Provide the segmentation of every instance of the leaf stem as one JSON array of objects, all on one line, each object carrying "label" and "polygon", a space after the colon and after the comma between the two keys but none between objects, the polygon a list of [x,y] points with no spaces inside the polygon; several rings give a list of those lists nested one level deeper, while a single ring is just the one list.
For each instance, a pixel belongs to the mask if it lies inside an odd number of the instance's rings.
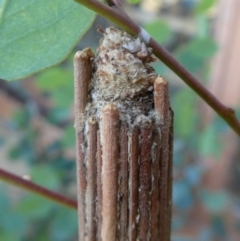
[{"label": "leaf stem", "polygon": [[[227,124],[240,136],[240,124],[237,118],[236,118],[234,110],[225,106],[209,91],[200,83],[200,81],[184,68],[170,53],[161,46],[153,39],[151,38],[149,42],[149,46],[153,49],[153,53],[167,66],[175,73],[193,90],[220,116],[224,119]],[[139,35],[141,32],[141,27],[136,24],[123,10],[117,6],[110,7],[104,4],[99,1],[93,0],[74,0],[77,2],[92,10],[111,21],[127,32],[132,35]],[[112,3],[114,1],[107,1],[108,3]]]},{"label": "leaf stem", "polygon": [[22,188],[32,192],[46,198],[65,206],[69,207],[73,209],[77,209],[77,202],[74,200],[55,192],[47,189],[29,181],[24,179],[23,178],[4,170],[0,168],[0,179],[6,182]]}]

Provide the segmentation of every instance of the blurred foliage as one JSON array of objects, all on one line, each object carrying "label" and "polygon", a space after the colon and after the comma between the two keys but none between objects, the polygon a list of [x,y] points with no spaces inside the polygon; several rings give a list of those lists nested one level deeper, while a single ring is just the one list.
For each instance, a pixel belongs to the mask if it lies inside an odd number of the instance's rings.
[{"label": "blurred foliage", "polygon": [[140,2],[142,0],[127,0],[128,2],[132,4],[136,4]]}]

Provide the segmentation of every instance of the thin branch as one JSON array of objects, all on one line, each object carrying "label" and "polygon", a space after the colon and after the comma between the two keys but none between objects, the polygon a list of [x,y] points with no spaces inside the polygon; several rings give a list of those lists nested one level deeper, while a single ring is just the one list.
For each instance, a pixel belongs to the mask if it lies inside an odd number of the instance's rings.
[{"label": "thin branch", "polygon": [[[235,115],[235,111],[229,108],[224,105],[200,83],[200,81],[196,78],[189,72],[169,53],[153,39],[151,38],[149,42],[149,46],[153,49],[153,53],[165,64],[174,72],[192,89],[210,106],[215,110],[218,115],[222,117],[235,132],[240,136],[240,124]],[[99,1],[93,0],[75,0],[75,1],[96,12],[104,17],[108,19],[130,34],[135,36],[140,34],[142,30],[125,12],[121,11],[121,8],[115,6],[111,7],[104,4]],[[114,1],[107,1],[110,3]]]},{"label": "thin branch", "polygon": [[77,202],[74,200],[55,192],[47,189],[36,184],[24,179],[23,178],[8,172],[0,168],[0,179],[6,182],[22,188],[32,192],[46,198],[65,206],[69,207],[73,209],[77,209]]}]

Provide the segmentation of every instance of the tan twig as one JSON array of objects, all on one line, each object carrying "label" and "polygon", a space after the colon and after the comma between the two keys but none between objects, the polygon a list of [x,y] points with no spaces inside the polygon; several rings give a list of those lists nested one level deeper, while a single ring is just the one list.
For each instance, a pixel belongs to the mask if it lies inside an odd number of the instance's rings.
[{"label": "tan twig", "polygon": [[120,133],[120,153],[119,174],[119,233],[120,241],[124,241],[128,240],[128,137],[127,132],[128,128],[126,124],[122,124],[121,126]]},{"label": "tan twig", "polygon": [[138,206],[138,202],[139,174],[139,166],[138,162],[139,154],[139,128],[135,126],[134,126],[130,132],[129,139],[129,205],[129,241],[136,241],[137,235],[137,224]]},{"label": "tan twig", "polygon": [[152,123],[147,123],[141,122],[143,123],[139,123],[140,127],[140,152],[139,175],[139,218],[138,239],[141,240],[148,240],[149,235],[150,213],[150,205],[151,197],[150,199],[151,183],[151,162],[152,162],[151,158],[152,136]]},{"label": "tan twig", "polygon": [[101,236],[102,240],[106,241],[110,241],[117,240],[117,204],[118,182],[118,166],[119,150],[118,146],[119,138],[119,114],[117,108],[112,104],[108,104],[110,105],[105,106],[102,112],[101,132],[102,154],[102,161],[103,159],[102,168],[102,204],[103,202],[102,211],[102,227]]},{"label": "tan twig", "polygon": [[168,202],[169,194],[168,188],[169,178],[169,170],[171,171],[169,164],[169,125],[170,127],[169,120],[170,122],[169,115],[169,110],[168,87],[168,83],[163,78],[159,77],[155,80],[154,87],[154,98],[155,110],[159,115],[161,119],[161,144],[160,179],[160,217],[159,230],[159,234],[164,240],[168,240],[167,235],[169,215],[169,200]]},{"label": "tan twig", "polygon": [[97,205],[96,210],[97,208],[97,233],[98,241],[102,241],[101,236],[102,218],[102,150],[100,137],[100,133],[98,131],[97,138]]},{"label": "tan twig", "polygon": [[93,241],[97,240],[96,233],[97,233],[96,220],[97,215],[96,212],[97,188],[97,182],[96,178],[97,174],[97,130],[98,128],[97,123],[94,117],[90,117],[88,121],[88,146],[87,167],[87,181],[86,202],[86,210],[87,216],[86,214],[87,236],[87,240],[89,241]]},{"label": "tan twig", "polygon": [[84,117],[85,109],[87,101],[88,87],[90,82],[92,71],[92,65],[91,65],[93,54],[90,49],[85,49],[76,53],[74,59],[74,86],[75,108],[75,120],[76,138],[77,146],[76,144],[77,154],[77,172],[78,194],[78,206],[79,234],[80,240],[84,240],[86,230],[85,229],[86,214],[85,211],[85,197],[87,185],[86,180],[86,168],[85,157],[84,144],[85,140],[84,131]]},{"label": "tan twig", "polygon": [[152,178],[151,183],[152,181],[151,194],[151,218],[150,222],[151,228],[151,239],[149,240],[153,241],[158,240],[159,236],[159,199],[160,191],[159,187],[160,179],[160,164],[159,166],[160,158],[160,154],[159,150],[161,150],[160,133],[160,129],[156,128],[153,133],[152,150],[152,171],[151,169],[152,174]]}]

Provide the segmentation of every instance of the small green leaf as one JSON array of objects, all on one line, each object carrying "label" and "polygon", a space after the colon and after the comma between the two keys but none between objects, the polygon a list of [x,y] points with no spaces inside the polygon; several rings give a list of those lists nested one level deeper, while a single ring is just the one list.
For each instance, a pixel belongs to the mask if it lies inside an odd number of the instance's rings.
[{"label": "small green leaf", "polygon": [[209,156],[209,155],[213,156],[217,156],[216,157],[220,155],[222,149],[222,145],[219,139],[219,134],[216,130],[216,127],[213,122],[213,124],[207,127],[201,134],[199,140],[199,146],[200,154],[204,156]]},{"label": "small green leaf", "polygon": [[47,166],[42,165],[38,165],[33,168],[30,174],[31,177],[33,182],[50,189],[55,190],[58,188],[59,184],[59,178],[56,172],[54,172],[54,170]]},{"label": "small green leaf", "polygon": [[158,42],[162,44],[166,43],[170,38],[172,34],[172,32],[168,24],[164,21],[160,20],[155,20],[157,21],[154,21],[145,25],[144,27],[149,34]]},{"label": "small green leaf", "polygon": [[196,125],[197,115],[195,105],[196,107],[196,98],[194,94],[191,90],[187,89],[184,89],[179,91],[173,96],[172,101],[172,106],[174,110],[174,116],[175,118],[174,123],[174,127],[176,135],[176,136],[184,138],[190,138],[196,130]]},{"label": "small green leaf", "polygon": [[65,147],[73,147],[75,144],[75,130],[73,126],[71,125],[67,127],[64,133],[63,139],[63,143]]},{"label": "small green leaf", "polygon": [[49,1],[43,0],[6,0],[6,4],[2,16],[0,27],[0,54],[1,58],[0,65],[0,78],[10,80],[22,78],[58,63],[64,59],[70,52],[74,46],[86,32],[91,25],[95,17],[94,13],[71,0],[53,0]]},{"label": "small green leaf", "polygon": [[[34,219],[41,218],[45,218],[49,216],[51,210],[54,208],[55,204],[45,198],[37,196],[38,195],[28,194],[30,195],[26,195],[18,204],[16,208],[16,210],[19,214],[26,215],[27,215],[29,219],[34,218]],[[45,177],[43,176],[42,178],[44,179]]]},{"label": "small green leaf", "polygon": [[203,64],[205,60],[207,60],[215,54],[217,50],[217,45],[211,38],[207,37],[205,38],[198,38],[194,39],[185,45],[179,48],[179,49],[176,53],[176,57],[189,71],[194,72],[195,72],[201,69]]},{"label": "small green leaf", "polygon": [[129,0],[127,1],[131,4],[136,4],[140,3],[141,0]]},{"label": "small green leaf", "polygon": [[198,13],[202,13],[206,11],[212,7],[216,2],[216,0],[200,0],[200,1],[197,6],[196,8],[196,12]]}]

